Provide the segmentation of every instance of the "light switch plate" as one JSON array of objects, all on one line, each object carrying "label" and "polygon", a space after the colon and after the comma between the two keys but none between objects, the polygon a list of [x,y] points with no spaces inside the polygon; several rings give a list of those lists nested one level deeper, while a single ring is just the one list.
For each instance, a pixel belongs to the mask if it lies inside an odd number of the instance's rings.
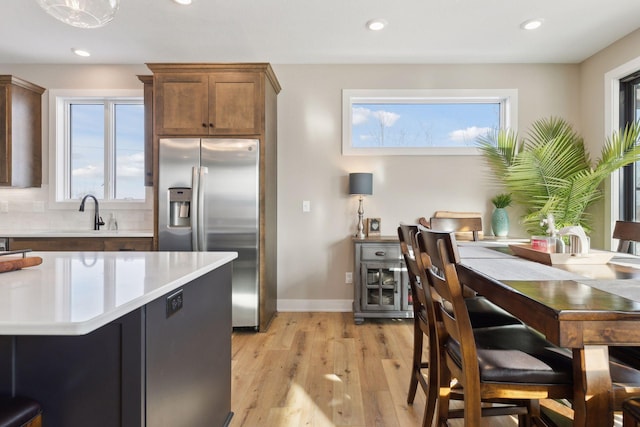
[{"label": "light switch plate", "polygon": [[311,208],[310,205],[310,201],[306,200],[303,200],[302,205],[302,211],[305,212],[310,212]]}]

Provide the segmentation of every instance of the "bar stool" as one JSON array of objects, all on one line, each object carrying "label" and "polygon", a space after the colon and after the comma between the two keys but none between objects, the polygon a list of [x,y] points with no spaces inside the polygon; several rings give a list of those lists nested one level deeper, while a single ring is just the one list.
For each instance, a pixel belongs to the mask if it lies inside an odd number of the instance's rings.
[{"label": "bar stool", "polygon": [[636,427],[640,421],[640,397],[636,397],[625,400],[622,405],[623,415],[623,427]]},{"label": "bar stool", "polygon": [[42,410],[40,404],[34,400],[23,397],[0,396],[0,427],[42,427]]}]

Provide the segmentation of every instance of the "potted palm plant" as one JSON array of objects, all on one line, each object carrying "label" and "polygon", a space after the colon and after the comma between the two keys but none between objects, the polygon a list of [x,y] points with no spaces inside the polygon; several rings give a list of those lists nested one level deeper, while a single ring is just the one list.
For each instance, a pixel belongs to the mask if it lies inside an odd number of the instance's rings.
[{"label": "potted palm plant", "polygon": [[638,140],[640,133],[640,124],[635,123],[616,133],[606,140],[598,160],[593,165],[585,149],[583,140],[564,119],[553,117],[538,120],[534,122],[526,138],[521,138],[512,130],[502,129],[478,138],[478,145],[495,178],[512,196],[514,203],[524,208],[523,225],[530,234],[539,234],[545,231],[540,221],[552,213],[557,228],[572,225],[580,225],[587,231],[591,230],[590,217],[585,211],[591,204],[602,196],[600,187],[605,178],[618,169],[640,160],[640,147]]}]

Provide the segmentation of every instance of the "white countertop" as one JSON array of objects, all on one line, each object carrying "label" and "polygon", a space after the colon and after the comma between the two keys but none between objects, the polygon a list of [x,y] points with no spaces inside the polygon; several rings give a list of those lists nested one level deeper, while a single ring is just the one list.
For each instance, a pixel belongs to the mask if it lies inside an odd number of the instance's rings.
[{"label": "white countertop", "polygon": [[[82,335],[90,332],[201,276],[237,258],[237,252],[29,252],[27,256],[39,256],[44,260],[40,265],[0,274],[0,335]],[[15,256],[4,256],[3,261]]]},{"label": "white countertop", "polygon": [[139,231],[117,230],[101,230],[97,231],[91,230],[30,230],[24,231],[0,230],[0,237],[11,238],[47,238],[70,237],[74,238],[89,237],[95,238],[118,237],[153,237],[153,231]]}]

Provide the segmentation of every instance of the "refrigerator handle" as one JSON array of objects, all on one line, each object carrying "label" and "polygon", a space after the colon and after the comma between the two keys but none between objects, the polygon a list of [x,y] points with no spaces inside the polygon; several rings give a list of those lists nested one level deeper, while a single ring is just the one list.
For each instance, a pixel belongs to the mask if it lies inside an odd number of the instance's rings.
[{"label": "refrigerator handle", "polygon": [[206,188],[206,182],[205,175],[208,174],[208,167],[200,167],[198,189],[198,212],[197,216],[198,238],[199,245],[198,250],[203,251],[207,251],[207,247],[205,228],[205,215],[204,211],[205,205],[204,197]]},{"label": "refrigerator handle", "polygon": [[198,171],[199,167],[195,166],[192,169],[192,183],[191,218],[191,245],[192,251],[197,251],[199,247],[198,242],[198,220],[199,211],[198,207],[199,197],[199,178]]}]

